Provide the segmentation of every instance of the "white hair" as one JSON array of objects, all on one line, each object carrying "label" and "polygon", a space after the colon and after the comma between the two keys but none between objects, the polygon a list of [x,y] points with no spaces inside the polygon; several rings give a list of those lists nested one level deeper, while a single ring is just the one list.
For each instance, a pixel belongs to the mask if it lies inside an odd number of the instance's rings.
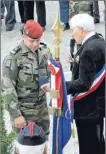
[{"label": "white hair", "polygon": [[90,32],[95,30],[94,20],[93,17],[88,14],[84,13],[80,13],[82,14],[78,14],[72,17],[69,23],[70,23],[70,27],[73,28],[80,27],[78,28],[83,28],[85,31]]},{"label": "white hair", "polygon": [[19,154],[43,154],[45,146],[46,146],[47,142],[44,143],[40,145],[32,146],[20,145],[22,144],[17,143],[17,144],[16,148],[17,147],[19,151]]}]

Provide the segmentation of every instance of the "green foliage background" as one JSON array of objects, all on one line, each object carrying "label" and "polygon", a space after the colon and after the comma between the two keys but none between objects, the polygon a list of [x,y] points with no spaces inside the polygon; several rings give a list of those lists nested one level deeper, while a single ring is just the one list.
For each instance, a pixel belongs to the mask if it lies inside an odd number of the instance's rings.
[{"label": "green foliage background", "polygon": [[13,151],[13,140],[17,137],[17,133],[16,132],[12,132],[8,135],[7,136],[7,132],[5,128],[5,125],[3,117],[3,105],[1,100],[0,111],[1,111],[0,114],[0,124],[1,128],[0,133],[0,153],[3,154],[14,154]]}]

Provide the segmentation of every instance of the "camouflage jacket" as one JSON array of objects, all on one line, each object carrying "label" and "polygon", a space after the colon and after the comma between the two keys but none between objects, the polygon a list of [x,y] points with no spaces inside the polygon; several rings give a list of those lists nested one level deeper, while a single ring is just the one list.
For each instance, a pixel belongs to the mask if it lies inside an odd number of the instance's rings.
[{"label": "camouflage jacket", "polygon": [[39,107],[45,104],[46,104],[46,97],[45,93],[41,90],[39,84],[39,80],[40,76],[48,76],[49,72],[47,61],[48,60],[50,51],[48,47],[44,43],[40,43],[39,49],[35,52],[34,53],[29,50],[24,44],[23,41],[21,44],[14,49],[12,51],[9,56],[6,57],[3,62],[2,77],[2,95],[3,101],[5,104],[6,108],[9,112],[11,116],[15,118],[22,114],[23,110],[27,109],[30,110],[36,109],[39,105]]}]

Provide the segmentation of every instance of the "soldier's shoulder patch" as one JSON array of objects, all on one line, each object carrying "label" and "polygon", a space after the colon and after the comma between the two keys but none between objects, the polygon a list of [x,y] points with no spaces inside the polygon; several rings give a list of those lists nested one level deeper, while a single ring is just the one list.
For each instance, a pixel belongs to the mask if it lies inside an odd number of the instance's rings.
[{"label": "soldier's shoulder patch", "polygon": [[8,69],[9,68],[11,67],[12,59],[7,59],[5,63],[5,65]]},{"label": "soldier's shoulder patch", "polygon": [[14,49],[12,49],[11,53],[14,54],[15,54],[21,50],[21,46],[19,46],[15,47]]}]

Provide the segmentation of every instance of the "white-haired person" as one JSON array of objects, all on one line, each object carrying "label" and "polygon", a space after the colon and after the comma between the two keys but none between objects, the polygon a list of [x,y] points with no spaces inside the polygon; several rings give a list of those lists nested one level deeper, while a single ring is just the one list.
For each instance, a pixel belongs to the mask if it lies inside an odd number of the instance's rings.
[{"label": "white-haired person", "polygon": [[95,29],[94,20],[90,15],[83,13],[85,14],[78,14],[72,17],[70,21],[70,28],[72,36],[75,40],[77,44],[81,44],[81,46],[78,50],[77,52],[74,56],[74,61],[72,67],[72,80],[66,82],[67,92],[68,96],[70,94],[73,96],[74,100],[74,116],[76,123],[79,145],[79,153],[82,154],[105,154],[105,144],[103,132],[104,125],[104,121],[103,120],[105,116],[105,65],[105,61],[106,43],[102,35],[95,32]]},{"label": "white-haired person", "polygon": [[17,153],[20,154],[44,154],[44,150],[47,143],[47,138],[42,128],[43,127],[40,127],[33,122],[29,122],[27,126],[23,129],[20,132],[18,136],[18,142],[16,146],[17,148]]},{"label": "white-haired person", "polygon": [[[72,105],[74,113],[74,117],[76,124],[78,136],[79,146],[79,153],[82,154],[105,154],[105,144],[103,132],[104,125],[105,109],[105,78],[106,74],[105,69],[105,61],[106,43],[102,35],[95,32],[94,19],[90,15],[86,14],[78,14],[74,16],[73,16],[71,20],[70,21],[70,28],[72,36],[75,40],[77,44],[81,44],[81,46],[78,50],[73,59],[74,59],[72,71],[72,80],[70,81],[66,81],[67,95],[71,94],[73,97],[73,105]],[[44,91],[50,91],[50,87],[49,83],[48,86],[46,85],[42,87],[46,90]]]}]

